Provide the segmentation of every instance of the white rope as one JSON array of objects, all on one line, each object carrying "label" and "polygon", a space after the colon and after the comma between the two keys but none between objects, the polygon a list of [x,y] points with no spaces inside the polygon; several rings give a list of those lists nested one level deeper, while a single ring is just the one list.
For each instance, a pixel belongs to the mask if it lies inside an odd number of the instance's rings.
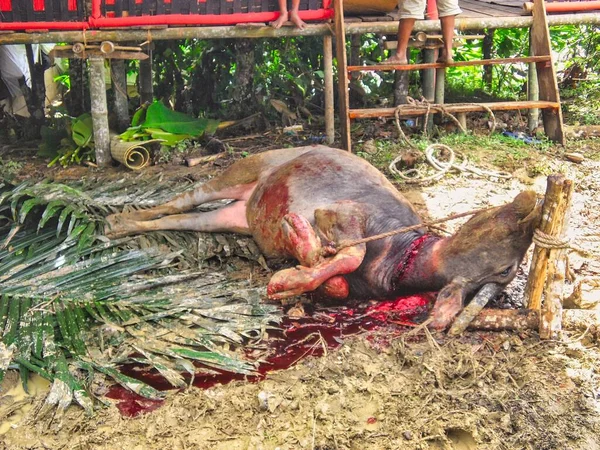
[{"label": "white rope", "polygon": [[[469,165],[465,155],[455,151],[447,145],[435,143],[428,146],[425,151],[425,157],[428,163],[434,168],[436,172],[430,175],[423,175],[420,170],[414,168],[402,171],[397,168],[397,164],[403,159],[401,154],[390,163],[389,168],[390,172],[402,179],[407,183],[425,183],[441,179],[445,174],[451,170],[459,172],[468,172],[480,177],[508,179],[513,178],[510,173],[502,171],[497,171],[485,170]],[[441,154],[436,155],[436,150],[448,152],[447,161],[441,161]],[[460,164],[455,163],[457,156],[462,160]]]}]

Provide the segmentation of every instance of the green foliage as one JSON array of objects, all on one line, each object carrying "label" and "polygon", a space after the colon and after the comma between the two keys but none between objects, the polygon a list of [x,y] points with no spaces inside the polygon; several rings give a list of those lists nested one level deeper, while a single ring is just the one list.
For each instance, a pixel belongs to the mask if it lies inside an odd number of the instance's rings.
[{"label": "green foliage", "polygon": [[119,136],[125,141],[156,139],[163,141],[162,145],[169,147],[173,146],[184,140],[194,138],[199,138],[207,134],[214,134],[218,126],[219,121],[204,118],[196,119],[185,114],[168,109],[161,101],[153,102],[148,108],[142,107],[134,114],[132,121],[132,126]]},{"label": "green foliage", "polygon": [[67,116],[54,120],[52,126],[43,126],[41,130],[42,143],[39,147],[38,154],[40,156],[51,158],[48,168],[59,162],[64,168],[72,164],[79,164],[84,161],[93,161],[95,157],[94,150],[93,131],[93,127],[91,114],[86,113],[74,119]]},{"label": "green foliage", "polygon": [[[229,285],[222,275],[179,271],[170,275],[169,267],[180,252],[164,251],[164,244],[152,246],[147,239],[142,250],[131,238],[110,241],[102,236],[102,217],[113,209],[102,199],[140,197],[136,184],[99,182],[84,189],[49,182],[14,185],[0,181],[0,358],[0,380],[8,368],[18,368],[25,383],[28,372],[35,372],[54,383],[44,408],[58,407],[59,416],[74,400],[90,414],[93,410],[90,384],[94,377],[103,374],[130,390],[148,398],[160,398],[164,395],[144,383],[119,373],[119,364],[134,362],[145,364],[157,370],[175,387],[186,387],[180,370],[194,374],[193,360],[207,368],[246,374],[254,373],[256,365],[241,354],[224,348],[222,344],[238,346],[249,340],[259,340],[263,330],[278,319],[278,308],[260,303],[261,291],[238,285]],[[142,275],[149,270],[153,272],[151,276]]]},{"label": "green foliage", "polygon": [[553,41],[559,44],[555,49],[559,52],[560,58],[563,62],[559,68],[558,74],[565,117],[569,122],[591,125],[600,123],[600,25],[582,25],[580,26],[564,26],[555,28],[553,35],[557,36]]},{"label": "green foliage", "polygon": [[23,164],[19,162],[12,160],[5,160],[0,157],[0,178],[8,179],[12,179],[15,174],[22,170]]}]

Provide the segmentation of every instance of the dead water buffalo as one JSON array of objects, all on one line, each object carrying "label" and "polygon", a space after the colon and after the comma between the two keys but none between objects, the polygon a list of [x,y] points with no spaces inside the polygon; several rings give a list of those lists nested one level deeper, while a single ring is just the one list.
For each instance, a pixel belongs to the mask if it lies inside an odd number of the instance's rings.
[{"label": "dead water buffalo", "polygon": [[[433,328],[446,328],[461,309],[465,298],[491,283],[496,289],[485,289],[493,296],[512,280],[522,259],[532,240],[532,234],[539,217],[536,195],[532,192],[522,192],[510,204],[480,213],[472,218],[454,236],[443,238],[427,234],[425,229],[418,229],[371,242],[347,247],[336,252],[332,249],[340,242],[366,237],[421,223],[420,219],[412,206],[377,169],[361,158],[344,151],[321,146],[268,151],[236,162],[222,174],[194,190],[182,194],[167,203],[147,210],[109,216],[108,235],[113,237],[155,230],[190,230],[210,232],[235,232],[251,235],[267,257],[294,257],[301,265],[274,273],[268,285],[268,294],[271,299],[281,299],[313,291],[335,298],[358,298],[381,299],[416,291],[440,291],[431,313]],[[201,204],[218,199],[233,199],[231,204],[210,212],[180,214]]]}]

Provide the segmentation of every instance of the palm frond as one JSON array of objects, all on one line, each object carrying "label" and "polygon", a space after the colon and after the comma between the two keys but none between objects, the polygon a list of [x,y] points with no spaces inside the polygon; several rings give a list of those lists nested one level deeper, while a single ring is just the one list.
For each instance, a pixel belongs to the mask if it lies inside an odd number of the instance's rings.
[{"label": "palm frond", "polygon": [[[104,374],[123,386],[148,398],[161,398],[163,393],[120,372],[119,365],[133,362],[156,369],[173,387],[184,387],[185,380],[180,371],[193,374],[195,364],[211,370],[250,374],[256,371],[256,362],[247,359],[239,347],[260,339],[266,331],[280,320],[279,308],[261,303],[265,290],[250,287],[248,280],[235,282],[201,265],[208,254],[214,256],[235,254],[260,261],[262,257],[251,241],[219,235],[209,238],[196,233],[156,233],[154,237],[126,238],[109,242],[101,233],[104,215],[116,208],[108,199],[130,199],[130,192],[140,194],[139,190],[124,182],[117,188],[110,183],[92,183],[92,187],[70,186],[48,182],[13,185],[0,181],[0,379],[10,367],[19,368],[24,384],[32,371],[54,382],[42,412],[56,408],[60,415],[74,400],[90,414],[93,406],[89,387],[94,375]],[[168,189],[155,184],[154,191],[165,194]],[[193,258],[183,256],[192,247]]]}]

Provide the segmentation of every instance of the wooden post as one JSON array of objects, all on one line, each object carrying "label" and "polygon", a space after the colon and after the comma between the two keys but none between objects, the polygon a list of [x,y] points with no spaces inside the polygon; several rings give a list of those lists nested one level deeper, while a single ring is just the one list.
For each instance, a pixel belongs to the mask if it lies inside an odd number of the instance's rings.
[{"label": "wooden post", "polygon": [[[422,87],[423,95],[426,100],[430,102],[435,102],[435,69],[426,69],[422,71],[422,81],[423,85]],[[424,63],[434,63],[435,61],[436,50],[427,48],[422,51]]]},{"label": "wooden post", "polygon": [[394,106],[397,106],[401,104],[406,104],[409,90],[409,71],[395,71],[394,92]]},{"label": "wooden post", "polygon": [[466,131],[467,128],[467,117],[466,113],[457,113],[456,116],[459,122]]},{"label": "wooden post", "polygon": [[331,35],[325,35],[323,38],[323,53],[324,75],[324,91],[325,96],[324,100],[325,112],[325,126],[326,138],[325,142],[330,145],[335,141],[334,116],[334,98],[333,75],[333,60],[332,39]]},{"label": "wooden post", "polygon": [[152,103],[153,99],[153,84],[152,61],[152,50],[153,44],[150,43],[148,46],[147,53],[149,58],[145,60],[141,60],[139,64],[139,75],[140,97],[141,103]]},{"label": "wooden post", "polygon": [[[422,72],[422,85],[423,97],[428,101],[432,103],[435,102],[435,77],[436,73],[435,69],[424,69]],[[437,53],[435,49],[423,49],[423,55],[424,63],[431,63],[435,62],[436,53]],[[429,133],[433,130],[433,115],[430,115],[427,123],[423,124],[425,130]]]},{"label": "wooden post", "polygon": [[350,37],[351,44],[350,45],[350,65],[360,65],[360,54],[361,34],[355,34]]},{"label": "wooden post", "polygon": [[444,104],[445,100],[445,68],[439,68],[435,70],[435,104]]},{"label": "wooden post", "polygon": [[[566,223],[566,213],[568,209],[572,190],[572,182],[561,175],[550,175],[548,179],[541,220],[539,228],[541,232],[555,239],[562,237]],[[558,267],[554,267],[557,254],[557,249],[546,248],[536,245],[534,249],[530,272],[524,294],[526,307],[536,310],[541,309],[542,295],[549,270],[549,262],[553,266],[550,270],[554,280]],[[545,311],[548,315],[547,321],[553,322],[551,317],[557,314],[558,307],[555,302],[559,300],[553,292],[551,298],[547,300],[553,304],[545,306]],[[555,323],[551,326],[556,327]]]},{"label": "wooden post", "polygon": [[128,104],[127,85],[125,60],[119,59],[113,59],[110,66],[111,74],[111,81],[113,86],[114,104],[115,113],[117,118],[117,124],[118,132],[121,133],[129,127],[130,121]]},{"label": "wooden post", "polygon": [[[482,53],[483,59],[492,59],[493,43],[495,29],[490,30],[486,30],[484,38],[482,42]],[[483,66],[483,80],[484,84],[490,92],[492,88],[493,74],[493,66]]]},{"label": "wooden post", "polygon": [[[554,59],[552,55],[548,24],[544,0],[536,0],[534,3],[533,14],[533,18],[531,30],[531,48],[533,52],[533,56],[551,56],[550,62],[544,62],[536,63],[536,67],[539,86],[539,99],[547,101],[560,102],[557,80],[554,65]],[[551,139],[561,144],[565,143],[562,114],[561,108],[555,109],[545,109],[542,111],[545,133]]]},{"label": "wooden post", "polygon": [[343,0],[334,0],[335,20],[336,53],[338,73],[338,103],[339,116],[342,147],[351,152],[350,120],[349,115],[349,104],[348,79],[346,45],[345,29],[343,7]]},{"label": "wooden post", "polygon": [[[561,324],[564,280],[566,272],[566,249],[562,247],[547,249],[547,271],[545,289],[540,319],[540,339],[553,339],[558,338],[562,329]],[[565,240],[568,225],[570,205],[573,188],[573,183],[562,175],[558,175],[548,186],[552,185],[552,190],[554,209],[551,214],[556,218],[552,228],[548,234],[561,240]]]},{"label": "wooden post", "polygon": [[89,65],[90,91],[91,103],[91,111],[93,123],[94,141],[96,157],[96,163],[101,167],[109,166],[112,160],[110,152],[110,141],[106,92],[105,83],[105,70],[103,57],[91,57],[88,59]]},{"label": "wooden post", "polygon": [[[535,63],[529,63],[528,66],[528,90],[527,88],[528,101],[539,101],[539,90],[537,72]],[[528,110],[528,129],[531,133],[537,128],[539,120],[539,109],[533,108]],[[529,33],[529,53],[531,57],[533,55],[531,27]]]}]

